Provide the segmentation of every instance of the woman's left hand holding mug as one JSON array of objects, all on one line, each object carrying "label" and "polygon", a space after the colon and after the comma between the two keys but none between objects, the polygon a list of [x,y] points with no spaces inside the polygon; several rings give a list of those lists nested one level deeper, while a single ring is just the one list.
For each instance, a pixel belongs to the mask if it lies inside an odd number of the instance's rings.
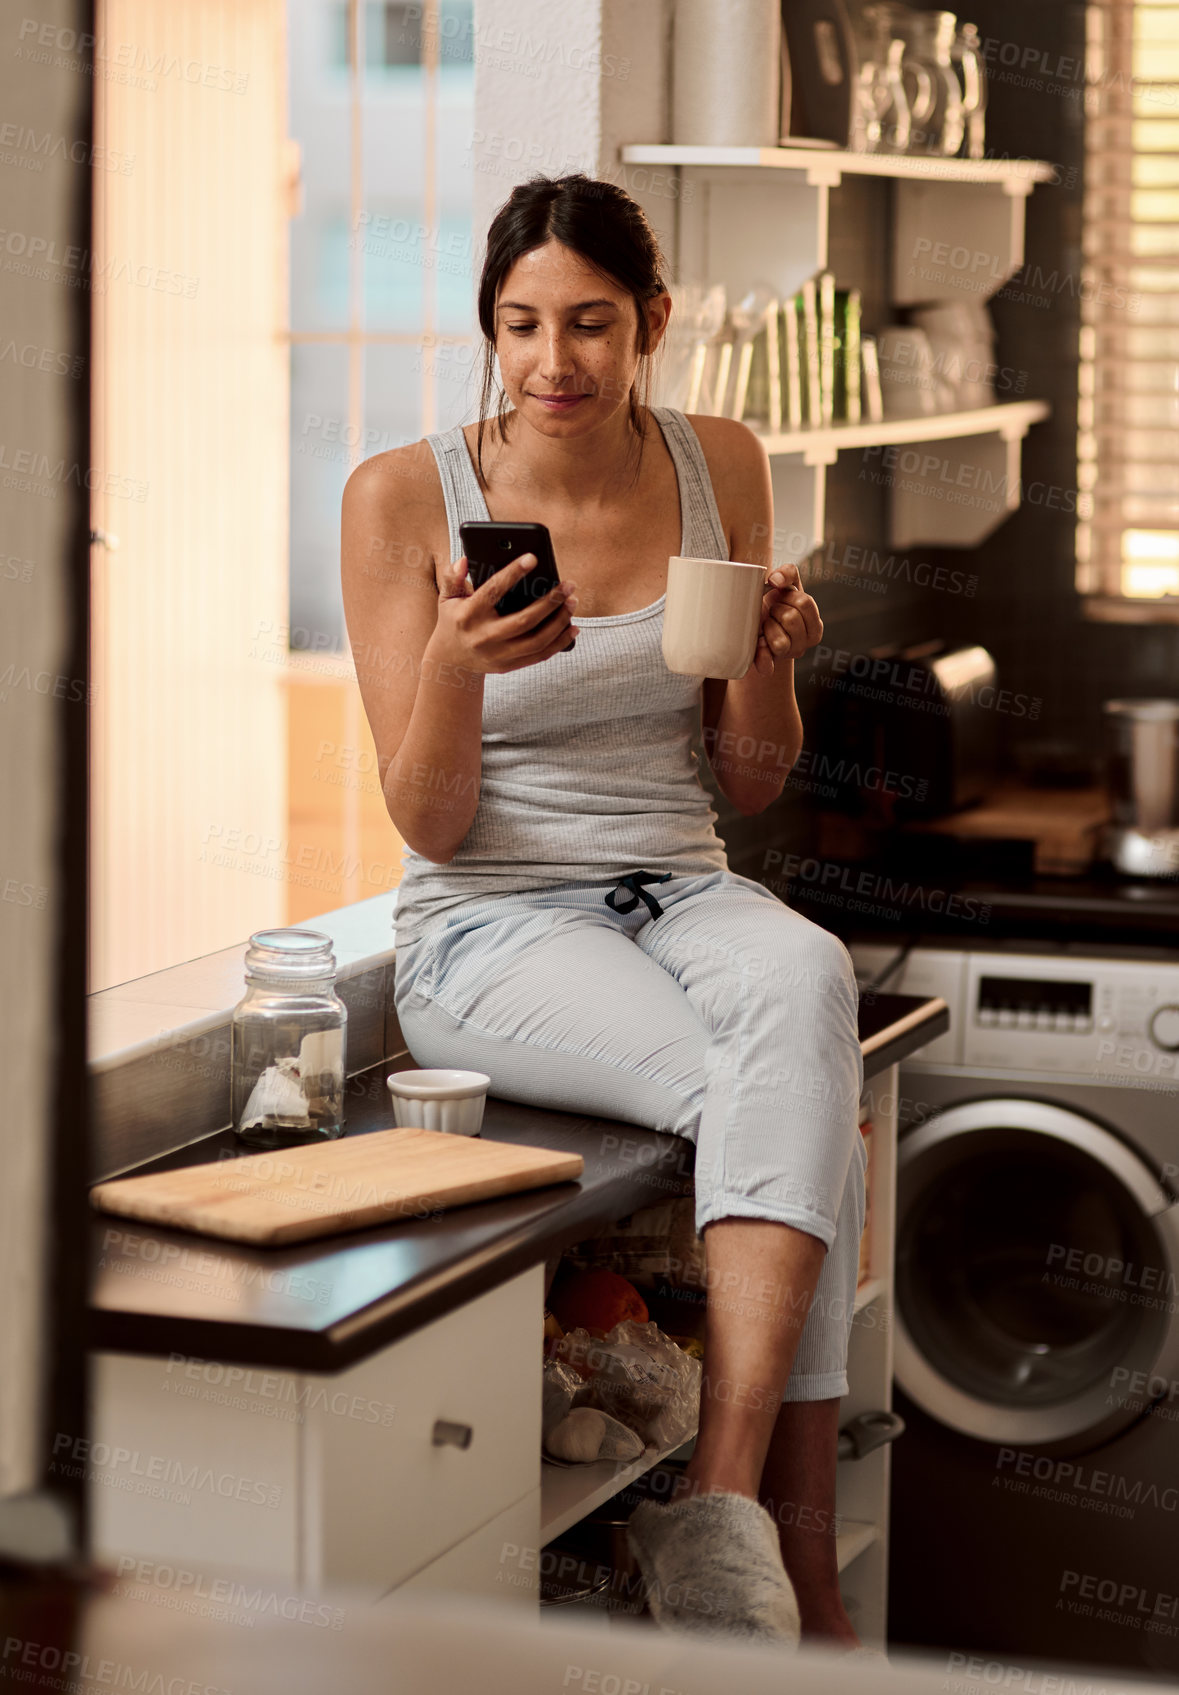
[{"label": "woman's left hand holding mug", "polygon": [[773,675],[776,660],[796,660],[822,641],[823,625],[815,600],[803,589],[798,568],[793,563],[772,567],[768,576],[762,604],[762,621],[753,665],[761,675]]}]

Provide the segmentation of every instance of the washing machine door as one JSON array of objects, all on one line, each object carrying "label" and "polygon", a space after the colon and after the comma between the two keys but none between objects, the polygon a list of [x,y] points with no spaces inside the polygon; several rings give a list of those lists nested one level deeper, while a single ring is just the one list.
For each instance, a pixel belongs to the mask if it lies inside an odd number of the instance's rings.
[{"label": "washing machine door", "polygon": [[1134,1421],[1153,1398],[1179,1395],[1179,1209],[1143,1161],[1113,1133],[1078,1112],[1032,1099],[1000,1098],[955,1104],[902,1136],[898,1149],[896,1380],[924,1411],[954,1430],[994,1443],[1037,1447],[1095,1445]]}]

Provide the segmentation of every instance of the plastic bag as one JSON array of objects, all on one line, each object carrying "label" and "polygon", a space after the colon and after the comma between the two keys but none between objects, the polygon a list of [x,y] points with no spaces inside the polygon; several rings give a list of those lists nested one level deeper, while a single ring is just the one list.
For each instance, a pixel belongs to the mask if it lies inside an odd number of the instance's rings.
[{"label": "plastic bag", "polygon": [[542,1438],[546,1438],[567,1415],[579,1397],[584,1400],[584,1380],[571,1366],[556,1358],[549,1358],[544,1362],[542,1396]]},{"label": "plastic bag", "polygon": [[545,1438],[545,1457],[569,1464],[591,1463],[599,1459],[609,1459],[625,1464],[640,1457],[645,1449],[642,1438],[618,1420],[598,1408],[585,1406],[573,1409]]},{"label": "plastic bag", "polygon": [[646,1445],[664,1451],[678,1446],[694,1433],[698,1422],[702,1371],[702,1362],[689,1356],[660,1331],[653,1321],[642,1324],[627,1320],[615,1326],[601,1342],[582,1329],[571,1331],[557,1344],[556,1353],[586,1379],[584,1402],[612,1415],[640,1435]]}]

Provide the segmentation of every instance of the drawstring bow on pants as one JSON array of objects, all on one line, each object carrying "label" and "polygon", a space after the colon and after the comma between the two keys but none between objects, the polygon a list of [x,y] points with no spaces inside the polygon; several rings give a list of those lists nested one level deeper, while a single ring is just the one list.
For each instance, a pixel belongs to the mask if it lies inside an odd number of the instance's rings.
[{"label": "drawstring bow on pants", "polygon": [[[640,899],[644,902],[654,920],[662,916],[663,909],[653,895],[649,894],[642,885],[669,881],[673,873],[656,874],[645,870],[638,870],[621,878],[612,890],[604,898],[607,905],[620,915],[628,914],[636,908]],[[624,889],[629,891],[630,899],[624,902],[618,899]]]}]

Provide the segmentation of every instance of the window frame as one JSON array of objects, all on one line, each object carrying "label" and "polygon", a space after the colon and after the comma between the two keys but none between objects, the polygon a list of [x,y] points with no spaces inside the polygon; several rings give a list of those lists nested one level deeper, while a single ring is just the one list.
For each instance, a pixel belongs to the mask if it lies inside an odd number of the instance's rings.
[{"label": "window frame", "polygon": [[[1078,385],[1078,519],[1076,541],[1076,586],[1086,618],[1123,623],[1179,623],[1179,590],[1155,596],[1127,593],[1124,537],[1136,527],[1121,516],[1112,524],[1100,514],[1104,464],[1104,493],[1120,505],[1128,495],[1126,472],[1135,461],[1101,442],[1113,432],[1149,427],[1102,420],[1099,410],[1108,396],[1118,403],[1134,392],[1129,375],[1108,380],[1116,362],[1125,371],[1127,358],[1116,350],[1133,320],[1126,317],[1130,297],[1150,301],[1169,293],[1179,301],[1179,289],[1139,295],[1134,288],[1134,271],[1149,267],[1152,257],[1179,271],[1179,212],[1174,219],[1174,252],[1155,257],[1132,252],[1130,240],[1113,237],[1114,228],[1134,230],[1130,197],[1135,191],[1135,160],[1160,157],[1179,163],[1179,113],[1175,120],[1175,150],[1147,149],[1136,143],[1134,129],[1142,90],[1167,89],[1166,112],[1169,117],[1179,102],[1179,70],[1158,79],[1134,76],[1136,19],[1156,9],[1148,0],[1089,0],[1086,9],[1086,181],[1082,211],[1083,247]],[[1144,533],[1173,531],[1179,549],[1179,513],[1172,524],[1142,521]],[[1140,326],[1165,328],[1179,334],[1178,307],[1169,319],[1149,320]],[[1166,435],[1179,443],[1179,419],[1166,427]],[[1155,0],[1159,10],[1170,7],[1171,0]],[[1172,192],[1179,204],[1179,171]],[[1140,353],[1129,362],[1145,361]],[[1179,508],[1179,487],[1173,502]]]}]

